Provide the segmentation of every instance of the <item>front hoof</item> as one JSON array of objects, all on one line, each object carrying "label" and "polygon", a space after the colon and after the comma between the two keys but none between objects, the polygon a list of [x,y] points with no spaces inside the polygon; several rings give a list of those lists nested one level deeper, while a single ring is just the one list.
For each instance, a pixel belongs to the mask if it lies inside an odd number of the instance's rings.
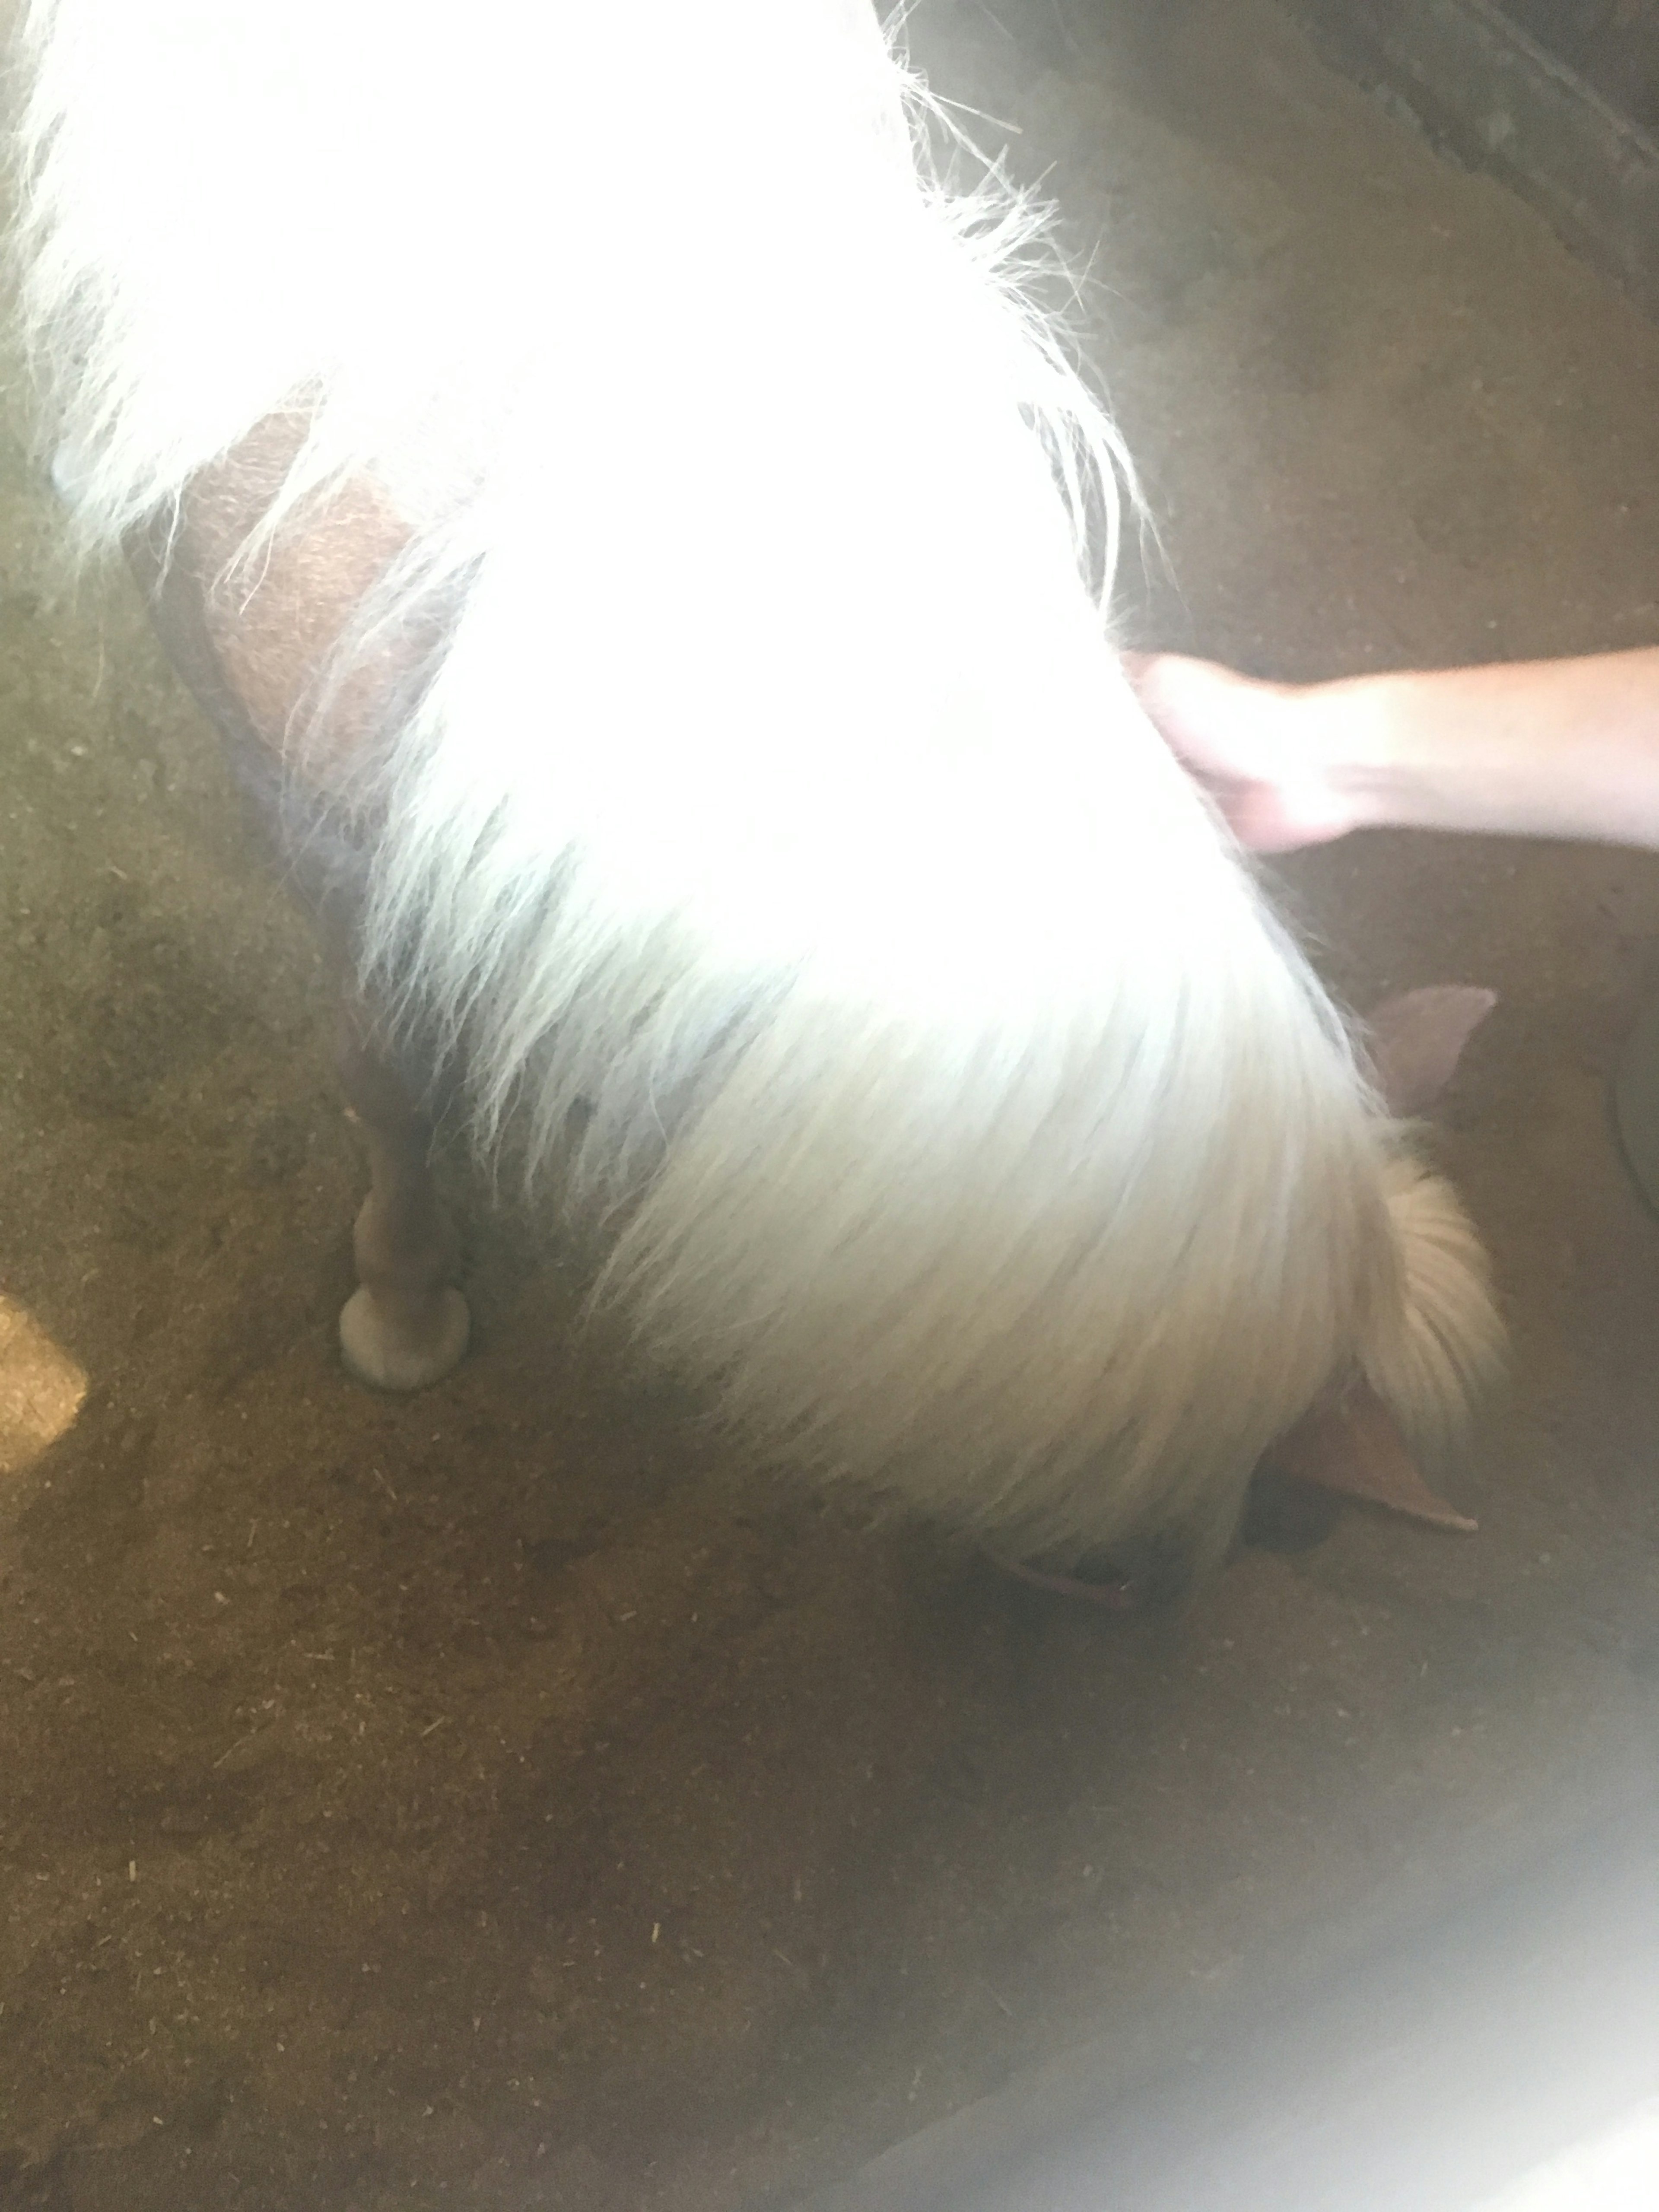
[{"label": "front hoof", "polygon": [[405,1393],[424,1389],[448,1375],[465,1353],[470,1338],[470,1311],[462,1293],[450,1286],[439,1292],[430,1323],[416,1330],[398,1320],[367,1287],[360,1287],[343,1306],[339,1319],[339,1338],[345,1369],[359,1382],[383,1391]]}]

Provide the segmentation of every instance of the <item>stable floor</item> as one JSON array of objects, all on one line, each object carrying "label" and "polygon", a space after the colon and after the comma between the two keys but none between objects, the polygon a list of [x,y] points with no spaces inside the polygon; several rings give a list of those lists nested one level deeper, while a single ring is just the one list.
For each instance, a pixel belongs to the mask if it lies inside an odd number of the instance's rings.
[{"label": "stable floor", "polygon": [[[577,1341],[569,1261],[462,1170],[477,1353],[429,1397],[393,1403],[351,1385],[332,1349],[361,1167],[327,1071],[328,990],[312,939],[246,834],[210,736],[163,671],[123,580],[53,599],[54,507],[11,440],[0,498],[0,2203],[38,2212],[385,2212],[392,2206],[760,2212],[833,2181],[893,2142],[1087,2038],[1132,2080],[1173,2000],[1197,2021],[1314,1977],[1651,1784],[1659,1712],[1659,1233],[1618,1160],[1606,1093],[1622,1036],[1659,974],[1659,860],[1633,854],[1375,835],[1285,867],[1290,906],[1351,1003],[1434,981],[1489,983],[1503,1001],[1459,1078],[1437,1139],[1494,1249],[1516,1346],[1513,1385],[1446,1485],[1482,1526],[1462,1540],[1355,1510],[1311,1551],[1247,1553],[1184,1613],[1121,1617],[1044,1597],[915,1529],[878,1533],[732,1472],[682,1406]],[[1140,465],[1162,542],[1125,580],[1124,631],[1291,676],[1651,642],[1659,633],[1659,337],[1495,185],[1459,172],[1321,65],[1268,0],[921,0],[915,40],[976,134],[1056,194],[1091,269],[1088,336]]]}]

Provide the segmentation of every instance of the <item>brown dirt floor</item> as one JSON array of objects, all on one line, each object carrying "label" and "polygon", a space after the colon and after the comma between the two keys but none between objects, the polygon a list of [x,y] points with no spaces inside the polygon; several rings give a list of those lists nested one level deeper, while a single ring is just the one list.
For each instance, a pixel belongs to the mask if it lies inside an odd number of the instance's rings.
[{"label": "brown dirt floor", "polygon": [[[1117,2035],[1130,2072],[1147,2018],[1171,1994],[1236,2002],[1270,1960],[1310,1972],[1648,1784],[1659,1723],[1659,1234],[1618,1161],[1605,1097],[1619,1042],[1659,973],[1659,862],[1632,854],[1376,836],[1285,870],[1328,972],[1356,1000],[1434,980],[1489,982],[1503,1002],[1456,1088],[1441,1143],[1494,1248],[1516,1340],[1516,1382],[1452,1484],[1483,1529],[1462,1541],[1355,1511],[1314,1551],[1249,1554],[1181,1616],[1102,1616],[1017,1587],[918,1530],[877,1532],[735,1475],[687,1415],[577,1343],[569,1263],[468,1186],[476,1356],[418,1403],[376,1399],[344,1378],[331,1341],[361,1168],[327,1069],[327,985],[307,927],[260,860],[208,732],[161,665],[123,580],[53,597],[54,508],[14,434],[0,455],[0,1264],[13,1352],[52,1390],[40,1331],[88,1378],[79,1419],[0,1492],[0,2203],[20,2212],[379,2212],[410,2205],[726,2212],[783,2203],[1083,2036]],[[1322,68],[1266,0],[1173,0],[1146,12],[1076,0],[934,0],[917,25],[942,88],[1010,125],[1014,167],[1048,178],[1095,266],[1093,346],[1145,471],[1168,560],[1127,588],[1127,629],[1290,675],[1650,642],[1659,629],[1659,338],[1495,186],[1458,173]]]}]

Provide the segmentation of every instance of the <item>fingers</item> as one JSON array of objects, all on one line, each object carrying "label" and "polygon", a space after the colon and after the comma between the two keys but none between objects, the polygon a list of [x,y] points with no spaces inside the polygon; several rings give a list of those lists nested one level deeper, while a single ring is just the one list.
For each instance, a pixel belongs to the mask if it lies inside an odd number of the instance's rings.
[{"label": "fingers", "polygon": [[1215,663],[1176,653],[1125,656],[1126,670],[1146,711],[1170,747],[1194,769],[1222,782],[1245,783],[1272,776],[1275,719],[1282,720],[1283,694],[1279,687],[1261,684]]},{"label": "fingers", "polygon": [[1314,693],[1250,678],[1215,663],[1176,654],[1125,654],[1124,668],[1147,716],[1180,762],[1211,798],[1241,843],[1255,851],[1280,852],[1334,839],[1357,825],[1325,765],[1319,723],[1308,709]]}]

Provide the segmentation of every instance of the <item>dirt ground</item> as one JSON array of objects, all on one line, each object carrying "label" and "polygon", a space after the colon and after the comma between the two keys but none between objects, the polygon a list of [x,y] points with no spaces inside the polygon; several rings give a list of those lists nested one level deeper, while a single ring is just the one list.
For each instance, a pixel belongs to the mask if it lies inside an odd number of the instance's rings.
[{"label": "dirt ground", "polygon": [[[1164,2001],[1237,2005],[1269,1975],[1310,1973],[1650,1785],[1659,1720],[1659,1229],[1626,1179],[1607,1123],[1607,1079],[1636,1008],[1659,983],[1659,862],[1634,854],[1376,835],[1288,866],[1289,897],[1345,994],[1469,980],[1503,994],[1452,1099],[1440,1143],[1494,1249],[1516,1342],[1515,1385],[1450,1482],[1482,1533],[1460,1540],[1354,1511],[1315,1550],[1249,1553],[1182,1616],[1100,1615],[1012,1584],[919,1530],[879,1533],[735,1476],[689,1416],[577,1344],[568,1261],[467,1187],[476,1356],[417,1403],[374,1398],[344,1378],[332,1346],[361,1170],[326,1066],[327,988],[313,942],[244,826],[210,735],[164,672],[122,580],[53,599],[54,507],[12,436],[0,458],[0,1446],[86,1397],[67,1432],[0,1486],[0,2204],[39,2212],[379,2212],[406,2205],[745,2212],[782,2204],[1085,2035],[1120,2038],[1126,2079]],[[916,42],[1022,173],[1046,175],[1095,271],[1093,346],[1143,469],[1167,559],[1127,586],[1125,629],[1289,675],[1644,643],[1659,633],[1659,337],[1495,186],[1459,173],[1323,69],[1265,0],[922,0]]]}]

